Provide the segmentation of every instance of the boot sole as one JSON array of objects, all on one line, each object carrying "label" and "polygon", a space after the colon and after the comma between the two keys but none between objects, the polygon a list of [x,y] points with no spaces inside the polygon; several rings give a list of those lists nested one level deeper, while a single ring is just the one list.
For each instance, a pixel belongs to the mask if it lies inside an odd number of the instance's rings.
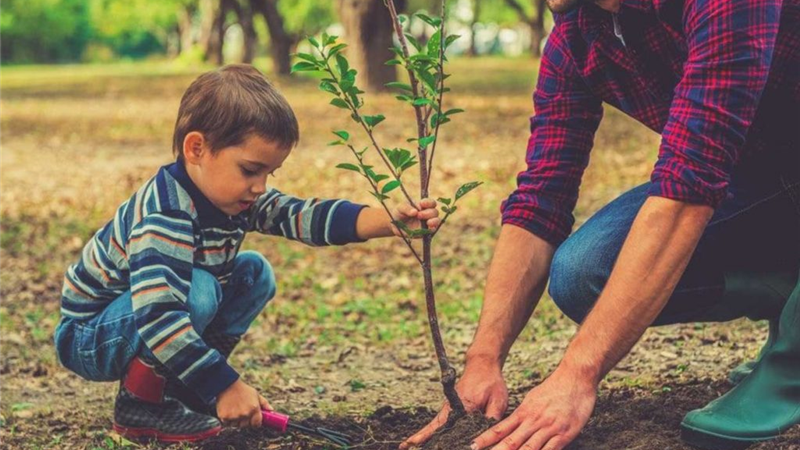
[{"label": "boot sole", "polygon": [[685,442],[692,446],[707,450],[742,450],[756,443],[776,439],[778,435],[768,437],[756,438],[743,438],[727,436],[706,431],[694,428],[685,424],[681,424],[681,439]]},{"label": "boot sole", "polygon": [[169,443],[194,442],[200,441],[217,435],[222,431],[222,427],[216,427],[204,432],[186,435],[165,433],[156,429],[150,428],[134,428],[121,426],[115,423],[112,428],[116,433],[128,439],[135,440],[155,440],[160,442]]}]

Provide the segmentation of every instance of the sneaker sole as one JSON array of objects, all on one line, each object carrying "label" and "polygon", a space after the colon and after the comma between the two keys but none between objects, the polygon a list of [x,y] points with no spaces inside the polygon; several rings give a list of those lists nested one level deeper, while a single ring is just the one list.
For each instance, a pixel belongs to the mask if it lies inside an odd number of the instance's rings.
[{"label": "sneaker sole", "polygon": [[216,427],[201,433],[182,435],[165,433],[156,429],[148,428],[132,428],[119,425],[115,423],[113,426],[113,430],[120,435],[128,439],[135,440],[154,440],[167,443],[195,442],[209,438],[217,435],[222,431],[222,427]]},{"label": "sneaker sole", "polygon": [[682,423],[681,426],[681,439],[685,442],[692,446],[707,450],[740,450],[745,449],[755,443],[775,439],[779,436],[778,435],[760,438],[743,438],[727,436],[710,432],[692,427]]}]

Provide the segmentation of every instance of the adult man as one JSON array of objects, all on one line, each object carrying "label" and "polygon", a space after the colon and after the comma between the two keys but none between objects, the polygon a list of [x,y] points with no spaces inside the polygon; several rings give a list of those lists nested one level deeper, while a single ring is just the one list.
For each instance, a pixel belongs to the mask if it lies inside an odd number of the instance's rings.
[{"label": "adult man", "polygon": [[[699,447],[728,449],[767,439],[800,421],[800,295],[797,279],[800,266],[800,0],[547,0],[557,19],[541,62],[527,155],[528,169],[519,175],[518,188],[503,205],[503,226],[487,280],[483,311],[458,389],[467,406],[499,419],[507,408],[507,392],[501,371],[508,351],[535,308],[550,275],[550,295],[566,315],[582,324],[555,371],[529,394],[510,416],[476,439],[473,448],[560,450],[576,437],[594,408],[598,383],[633,346],[648,326],[695,321],[723,321],[745,316],[771,320],[771,335],[759,361],[737,369],[731,378],[739,384],[729,394],[686,416],[682,425],[683,438]],[[663,135],[659,155],[649,183],[627,192],[601,210],[568,239],[578,188],[605,100]],[[436,419],[402,446],[423,442],[441,424],[449,411],[446,406]]]}]

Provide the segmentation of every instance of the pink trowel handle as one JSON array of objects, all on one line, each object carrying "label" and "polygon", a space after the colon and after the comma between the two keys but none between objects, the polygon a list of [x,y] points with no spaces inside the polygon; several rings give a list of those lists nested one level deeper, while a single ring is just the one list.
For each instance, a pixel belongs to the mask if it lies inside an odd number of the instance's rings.
[{"label": "pink trowel handle", "polygon": [[289,420],[289,416],[279,413],[274,411],[262,410],[262,426],[267,427],[273,430],[278,431],[281,433],[285,433],[287,431]]}]

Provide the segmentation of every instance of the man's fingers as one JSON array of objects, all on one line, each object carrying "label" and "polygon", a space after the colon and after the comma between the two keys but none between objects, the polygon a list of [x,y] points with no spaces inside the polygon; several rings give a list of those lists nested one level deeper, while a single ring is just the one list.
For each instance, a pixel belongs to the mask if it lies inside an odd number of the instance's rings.
[{"label": "man's fingers", "polygon": [[401,449],[405,449],[415,445],[419,445],[427,441],[440,427],[444,425],[451,409],[447,407],[441,410],[434,419],[423,428],[415,434],[402,443],[399,448]]},{"label": "man's fingers", "polygon": [[562,436],[555,436],[544,446],[542,450],[561,450],[570,442]]},{"label": "man's fingers", "polygon": [[502,399],[492,398],[489,402],[486,409],[485,416],[492,419],[499,420],[502,418],[507,408],[507,401]]},{"label": "man's fingers", "polygon": [[[522,448],[526,450],[540,450],[541,445],[529,440],[536,430],[528,426],[523,423],[510,434],[504,438],[502,440],[499,444],[493,447],[493,450],[516,450]],[[523,448],[523,444],[527,445]]]},{"label": "man's fingers", "polygon": [[520,425],[520,419],[515,415],[513,414],[507,418],[483,433],[475,439],[473,449],[483,449],[496,444],[511,434]]},{"label": "man's fingers", "polygon": [[428,220],[427,223],[429,229],[434,230],[438,228],[441,222],[442,221],[438,218],[435,218]]},{"label": "man's fingers", "polygon": [[260,406],[262,410],[273,411],[273,409],[269,403],[263,396],[259,395],[259,400]]}]

